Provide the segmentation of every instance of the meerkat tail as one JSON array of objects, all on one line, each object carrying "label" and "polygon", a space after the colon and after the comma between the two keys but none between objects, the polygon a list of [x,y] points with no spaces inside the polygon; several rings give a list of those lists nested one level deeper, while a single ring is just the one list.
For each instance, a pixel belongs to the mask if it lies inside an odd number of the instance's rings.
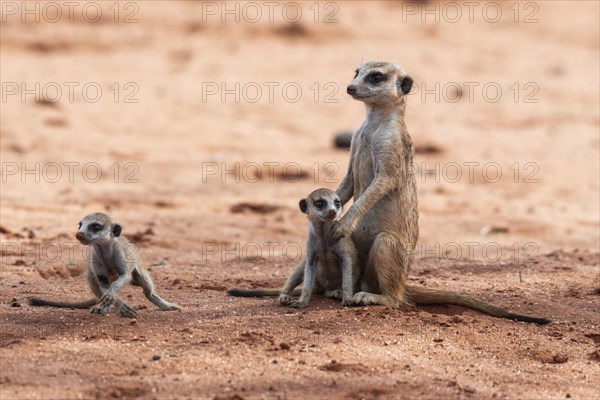
[{"label": "meerkat tail", "polygon": [[[226,291],[229,296],[240,297],[275,297],[280,295],[282,289],[243,289],[234,288]],[[298,288],[294,290],[292,295],[296,296],[300,295],[301,289]]]},{"label": "meerkat tail", "polygon": [[474,297],[462,293],[437,289],[431,289],[419,286],[411,285],[406,285],[406,295],[409,300],[419,304],[452,304],[467,307],[498,318],[502,318],[525,322],[535,323],[541,325],[550,323],[552,321],[542,318],[530,317],[511,313],[499,307],[494,306]]},{"label": "meerkat tail", "polygon": [[83,309],[88,308],[97,304],[98,304],[98,300],[94,298],[95,299],[90,299],[85,301],[73,303],[60,302],[50,301],[45,300],[34,297],[30,297],[28,300],[28,304],[32,306],[44,306],[64,308]]}]

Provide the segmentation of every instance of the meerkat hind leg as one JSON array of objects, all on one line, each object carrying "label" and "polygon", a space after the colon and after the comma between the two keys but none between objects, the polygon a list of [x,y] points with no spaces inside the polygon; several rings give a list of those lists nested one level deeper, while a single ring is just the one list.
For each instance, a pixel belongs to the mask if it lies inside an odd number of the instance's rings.
[{"label": "meerkat hind leg", "polygon": [[397,308],[405,304],[404,295],[409,264],[409,254],[406,248],[396,235],[383,232],[378,235],[370,249],[365,278],[368,281],[372,281],[370,286],[379,286],[379,290],[381,294],[370,293],[365,291],[361,291],[355,294],[352,299],[352,305],[384,305]]},{"label": "meerkat hind leg", "polygon": [[168,302],[160,297],[155,291],[153,282],[149,274],[145,271],[135,268],[132,272],[132,283],[133,285],[142,287],[145,296],[149,300],[163,311],[181,310],[181,307],[176,304]]},{"label": "meerkat hind leg", "polygon": [[281,305],[290,305],[294,303],[292,296],[295,288],[303,282],[304,276],[304,271],[306,262],[305,258],[296,268],[287,280],[279,296],[278,300]]}]

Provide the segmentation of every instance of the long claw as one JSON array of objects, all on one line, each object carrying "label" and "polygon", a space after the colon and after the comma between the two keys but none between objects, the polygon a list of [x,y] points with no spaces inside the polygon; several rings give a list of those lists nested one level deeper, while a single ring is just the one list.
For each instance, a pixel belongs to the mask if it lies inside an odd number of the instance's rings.
[{"label": "long claw", "polygon": [[134,318],[137,316],[137,312],[130,307],[130,306],[126,304],[121,302],[117,307],[118,313],[121,316],[130,318]]},{"label": "long claw", "polygon": [[288,306],[293,303],[293,300],[291,296],[287,295],[280,295],[279,298],[279,303],[282,305]]},{"label": "long claw", "polygon": [[93,308],[92,307],[91,314],[106,314],[107,310],[107,308],[97,307]]},{"label": "long claw", "polygon": [[289,305],[291,306],[289,307],[296,308],[304,308],[308,305],[304,303],[298,300],[299,301],[295,301]]},{"label": "long claw", "polygon": [[123,317],[132,318],[136,318],[137,314],[134,310],[130,309],[120,309],[119,311],[119,315]]}]

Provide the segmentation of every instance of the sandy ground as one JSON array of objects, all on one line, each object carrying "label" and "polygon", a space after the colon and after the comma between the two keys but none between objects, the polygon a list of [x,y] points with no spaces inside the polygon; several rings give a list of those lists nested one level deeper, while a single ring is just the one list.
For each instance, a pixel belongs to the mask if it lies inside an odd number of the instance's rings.
[{"label": "sandy ground", "polygon": [[[301,16],[293,4],[200,3],[188,1],[95,2],[63,6],[61,15],[45,2],[29,2],[33,14],[24,14],[20,2],[2,1],[1,54],[2,261],[0,276],[0,395],[1,399],[42,398],[566,398],[600,397],[599,134],[599,2],[503,2],[499,15],[495,3],[427,3],[357,2],[301,3]],[[317,187],[337,187],[347,165],[348,152],[332,148],[334,134],[355,129],[364,117],[363,106],[347,98],[344,90],[361,60],[397,61],[417,82],[409,100],[407,124],[415,142],[421,233],[411,280],[427,286],[462,290],[517,312],[550,318],[554,322],[544,327],[501,320],[456,307],[424,307],[396,310],[379,307],[344,308],[337,302],[315,298],[307,310],[290,310],[269,299],[227,298],[226,288],[282,285],[302,251],[307,222],[297,209],[298,200]],[[186,307],[182,312],[160,313],[134,288],[125,289],[124,296],[139,311],[137,320],[91,315],[86,311],[31,308],[26,303],[27,295],[74,300],[89,296],[83,277],[87,253],[73,238],[80,217],[96,210],[110,213],[137,245],[163,296]]]}]

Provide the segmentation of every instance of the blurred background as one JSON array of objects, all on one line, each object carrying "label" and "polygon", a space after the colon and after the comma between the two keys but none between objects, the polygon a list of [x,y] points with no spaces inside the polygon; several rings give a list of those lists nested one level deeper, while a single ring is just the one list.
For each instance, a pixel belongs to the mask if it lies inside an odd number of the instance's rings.
[{"label": "blurred background", "polygon": [[[364,118],[364,107],[344,94],[357,66],[368,59],[396,62],[416,80],[408,101],[407,124],[416,145],[415,168],[420,198],[421,250],[452,244],[455,258],[467,256],[468,243],[492,241],[502,248],[521,248],[534,255],[562,249],[598,249],[599,241],[599,67],[597,2],[465,2],[225,2],[163,1],[141,2],[22,3],[2,1],[1,71],[2,79],[1,153],[2,159],[2,225],[7,232],[28,237],[30,229],[44,239],[70,234],[82,214],[100,209],[111,212],[135,233],[160,224],[159,247],[184,252],[192,263],[202,256],[201,243],[302,240],[304,219],[296,210],[297,200],[319,186],[336,188],[345,172],[349,154],[332,146],[335,134],[354,131]],[[522,250],[513,250],[502,255],[512,257]],[[474,257],[481,260],[487,255],[479,250]]]},{"label": "blurred background", "polygon": [[[349,398],[410,396],[589,397],[598,392],[590,365],[600,358],[597,299],[600,210],[599,2],[595,1],[414,1],[212,2],[166,1],[0,1],[0,125],[1,191],[0,349],[4,365],[0,378],[4,398],[181,397],[273,394],[300,398],[347,392]],[[406,111],[406,122],[416,148],[414,162],[419,194],[420,236],[411,279],[428,286],[464,290],[520,312],[553,319],[549,332],[475,315],[452,316],[376,308],[357,310],[315,300],[315,310],[290,315],[272,301],[231,299],[224,295],[225,288],[280,285],[303,253],[307,221],[297,208],[298,201],[317,187],[337,188],[347,168],[348,150],[334,147],[335,135],[356,130],[365,116],[364,106],[344,93],[358,66],[371,59],[398,63],[415,80]],[[25,295],[77,299],[88,295],[82,279],[87,254],[72,238],[81,217],[95,211],[108,212],[137,246],[164,297],[186,307],[183,313],[141,312],[139,325],[111,316],[101,319],[76,311],[33,309],[24,304]],[[140,294],[132,289],[138,311],[145,307]]]}]

